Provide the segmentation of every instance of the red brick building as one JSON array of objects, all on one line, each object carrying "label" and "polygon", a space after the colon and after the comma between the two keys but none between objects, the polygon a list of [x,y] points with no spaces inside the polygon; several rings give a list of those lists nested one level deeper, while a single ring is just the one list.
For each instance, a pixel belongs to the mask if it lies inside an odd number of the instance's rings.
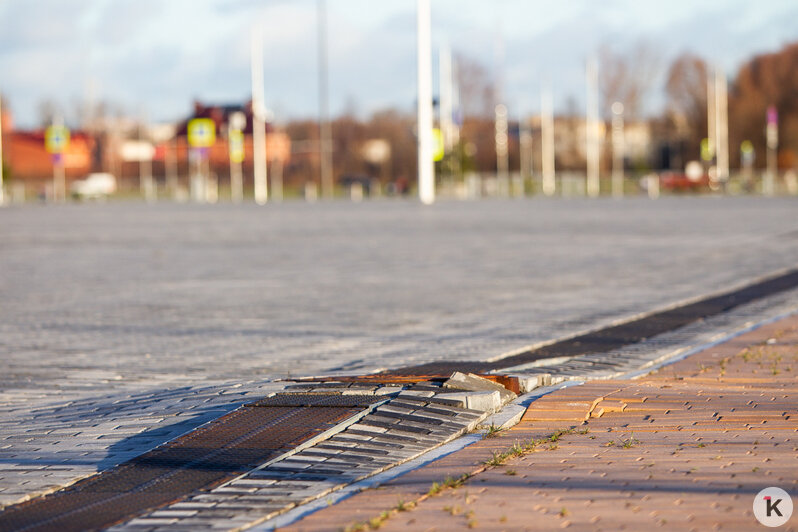
[{"label": "red brick building", "polygon": [[[43,130],[26,131],[13,130],[3,132],[3,157],[9,171],[8,182],[23,182],[28,189],[37,189],[51,182],[53,177],[53,159],[51,154],[46,151],[45,147]],[[85,133],[73,131],[70,136],[70,141],[63,155],[67,181],[85,177],[91,170],[91,155],[94,143],[91,137]]]}]

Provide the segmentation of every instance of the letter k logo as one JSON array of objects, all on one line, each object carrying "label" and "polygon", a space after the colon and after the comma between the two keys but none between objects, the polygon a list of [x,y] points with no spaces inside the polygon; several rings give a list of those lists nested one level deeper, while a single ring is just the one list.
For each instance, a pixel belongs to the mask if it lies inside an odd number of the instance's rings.
[{"label": "letter k logo", "polygon": [[793,502],[789,493],[778,487],[768,487],[758,492],[754,498],[752,510],[755,518],[763,525],[767,527],[776,527],[781,526],[788,522],[793,512]]},{"label": "letter k logo", "polygon": [[779,503],[781,503],[782,499],[778,499],[774,502],[772,502],[772,496],[765,496],[764,499],[766,502],[766,515],[770,518],[774,511],[779,517],[782,517],[782,513],[778,508]]}]

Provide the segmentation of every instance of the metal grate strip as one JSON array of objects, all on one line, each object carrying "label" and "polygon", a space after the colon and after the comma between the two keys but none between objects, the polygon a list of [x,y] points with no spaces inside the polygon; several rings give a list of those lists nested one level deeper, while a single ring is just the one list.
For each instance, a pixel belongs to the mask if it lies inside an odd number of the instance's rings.
[{"label": "metal grate strip", "polygon": [[91,477],[53,494],[6,508],[0,515],[0,530],[38,531],[53,530],[64,532],[103,528],[129,519],[146,511],[176,502],[200,489],[209,489],[246,472],[320,434],[361,411],[360,407],[350,406],[316,408],[276,406],[265,408],[242,408],[167,444],[110,470]]},{"label": "metal grate strip", "polygon": [[567,339],[491,362],[470,361],[456,362],[441,361],[387,371],[384,375],[397,376],[430,375],[448,375],[455,371],[478,373],[484,373],[522,365],[549,358],[569,357],[593,353],[606,353],[634,344],[663,333],[675,330],[700,320],[724,313],[736,307],[791,289],[798,287],[798,268],[784,273],[722,294],[709,297],[623,323]]}]

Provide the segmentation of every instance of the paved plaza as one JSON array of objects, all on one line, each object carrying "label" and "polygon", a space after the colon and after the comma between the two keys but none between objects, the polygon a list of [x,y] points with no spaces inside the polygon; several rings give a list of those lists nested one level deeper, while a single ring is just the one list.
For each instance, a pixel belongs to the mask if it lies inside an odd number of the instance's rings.
[{"label": "paved plaza", "polygon": [[[677,302],[729,288],[798,264],[798,203],[790,199],[708,197],[585,201],[531,200],[440,203],[430,208],[408,201],[339,202],[311,204],[296,202],[255,206],[116,203],[0,209],[0,452],[0,504],[12,503],[26,493],[38,493],[119,462],[234,408],[246,397],[263,395],[277,378],[335,372],[361,373],[435,360],[484,360],[533,344],[601,326]],[[48,478],[35,472],[46,466]]]}]

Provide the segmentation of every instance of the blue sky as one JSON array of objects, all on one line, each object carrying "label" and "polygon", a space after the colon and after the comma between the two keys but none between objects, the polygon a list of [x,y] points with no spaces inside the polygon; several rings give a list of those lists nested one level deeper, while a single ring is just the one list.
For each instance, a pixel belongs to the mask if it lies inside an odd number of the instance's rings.
[{"label": "blue sky", "polygon": [[[94,96],[130,114],[145,113],[156,122],[178,118],[189,112],[193,98],[214,102],[235,102],[249,98],[249,34],[256,23],[264,34],[265,101],[279,120],[313,116],[317,111],[316,0],[2,0],[0,6],[0,88],[21,127],[36,125],[40,101],[56,101],[68,120],[75,121],[77,104],[91,89]],[[497,35],[501,34],[505,50],[504,69],[505,91],[511,115],[518,116],[538,110],[541,79],[550,79],[561,107],[570,96],[581,104],[584,92],[584,59],[603,44],[622,52],[646,42],[657,51],[662,72],[677,53],[690,50],[725,67],[731,73],[752,54],[775,50],[798,37],[798,3],[793,0],[668,0],[559,0],[433,0],[433,47],[447,41],[453,50],[493,68]],[[415,99],[415,0],[327,0],[329,16],[330,98],[333,113],[350,108],[362,115],[391,106],[411,110]],[[649,109],[655,109],[663,100],[656,90],[649,95]]]}]

